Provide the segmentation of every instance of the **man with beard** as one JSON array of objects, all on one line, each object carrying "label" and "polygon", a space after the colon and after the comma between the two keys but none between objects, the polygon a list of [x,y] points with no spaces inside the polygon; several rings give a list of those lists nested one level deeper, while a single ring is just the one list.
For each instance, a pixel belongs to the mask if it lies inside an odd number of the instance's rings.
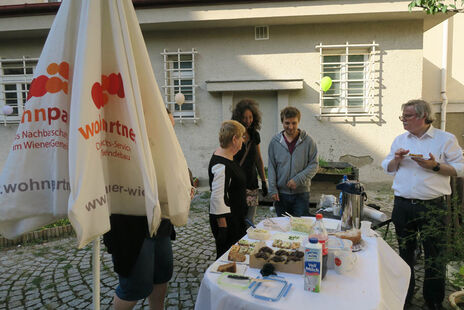
[{"label": "man with beard", "polygon": [[298,128],[301,117],[300,111],[294,107],[286,107],[280,112],[281,119],[284,130],[275,135],[272,139],[269,145],[268,154],[269,159],[268,170],[269,193],[274,202],[277,216],[281,216],[286,212],[294,216],[309,216],[309,195],[311,179],[316,173],[318,168],[318,160],[317,147],[314,141],[305,131]]}]

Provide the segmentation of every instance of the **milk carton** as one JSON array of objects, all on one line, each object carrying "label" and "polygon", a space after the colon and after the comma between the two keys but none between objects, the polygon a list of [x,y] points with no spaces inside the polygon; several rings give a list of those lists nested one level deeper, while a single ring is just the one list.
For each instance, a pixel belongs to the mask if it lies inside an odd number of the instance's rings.
[{"label": "milk carton", "polygon": [[321,281],[322,275],[322,245],[319,243],[317,238],[310,238],[308,244],[307,242],[305,247],[304,262],[304,289],[308,291],[315,292],[320,292]]}]

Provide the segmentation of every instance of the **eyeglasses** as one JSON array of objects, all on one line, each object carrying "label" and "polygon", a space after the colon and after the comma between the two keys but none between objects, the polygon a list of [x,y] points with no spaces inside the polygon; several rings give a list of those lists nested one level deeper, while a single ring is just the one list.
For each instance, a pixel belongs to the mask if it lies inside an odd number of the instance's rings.
[{"label": "eyeglasses", "polygon": [[410,115],[405,115],[399,116],[399,120],[402,121],[408,120],[413,118],[417,115],[413,114],[408,114]]}]

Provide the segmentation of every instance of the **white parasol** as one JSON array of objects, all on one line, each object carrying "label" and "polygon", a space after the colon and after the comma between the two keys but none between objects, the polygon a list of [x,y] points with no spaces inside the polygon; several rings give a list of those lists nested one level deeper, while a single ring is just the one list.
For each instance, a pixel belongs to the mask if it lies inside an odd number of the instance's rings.
[{"label": "white parasol", "polygon": [[[113,213],[136,215],[147,215],[149,231],[154,234],[160,222],[161,214],[177,226],[186,225],[190,201],[190,184],[186,162],[167,115],[151,66],[146,48],[133,6],[130,0],[82,1],[64,0],[61,5],[51,29],[40,57],[16,137],[0,177],[0,233],[7,238],[14,238],[24,233],[55,221],[68,215],[77,236],[79,249],[94,239],[94,262],[99,262],[99,236],[110,230],[109,215]],[[99,267],[94,264],[94,280],[99,280]],[[99,282],[95,281],[94,295],[98,291]],[[100,304],[95,298],[95,309]]]}]

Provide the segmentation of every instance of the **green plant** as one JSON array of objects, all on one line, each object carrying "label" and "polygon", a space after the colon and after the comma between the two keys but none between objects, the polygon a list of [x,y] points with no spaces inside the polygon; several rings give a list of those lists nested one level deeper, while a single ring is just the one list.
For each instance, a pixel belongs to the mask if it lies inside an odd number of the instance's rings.
[{"label": "green plant", "polygon": [[[464,213],[462,200],[456,195],[447,203],[447,209],[440,208],[433,204],[426,205],[427,210],[422,216],[420,220],[423,224],[420,233],[420,240],[436,240],[442,249],[440,256],[428,259],[424,261],[424,267],[432,268],[438,273],[444,272],[442,268],[447,267],[447,272],[446,276],[449,283],[456,287],[460,288],[464,288],[464,226],[463,228]],[[405,237],[398,246],[407,246],[410,237]]]},{"label": "green plant", "polygon": [[328,162],[325,160],[321,158],[318,159],[319,167],[320,167],[324,168],[329,166]]},{"label": "green plant", "polygon": [[448,273],[448,281],[454,286],[460,288],[464,288],[464,229],[463,225],[464,219],[464,203],[460,201],[457,195],[452,198],[449,218],[450,224],[447,230],[447,252],[448,258],[447,263],[455,268],[447,268],[452,271]]},{"label": "green plant", "polygon": [[[461,262],[457,262],[457,265],[452,266],[454,265],[450,262],[451,269],[449,266],[448,270],[450,271],[448,274],[448,279],[450,283],[454,286],[458,288],[464,288],[464,264]],[[453,268],[451,267],[456,267],[459,266],[458,268]],[[458,265],[461,264],[460,266]]]},{"label": "green plant", "polygon": [[40,287],[40,283],[43,281],[43,277],[39,276],[37,277],[36,277],[32,280],[32,284],[33,284],[38,287]]},{"label": "green plant", "polygon": [[41,230],[43,229],[57,227],[70,225],[70,222],[68,218],[63,218],[65,219],[61,219],[51,224],[45,226],[40,229]]},{"label": "green plant", "polygon": [[461,0],[461,7],[458,7],[460,1],[454,0],[450,1],[436,0],[414,0],[408,4],[409,11],[416,7],[422,8],[426,13],[431,15],[439,13],[456,12],[461,12],[464,10],[463,5],[464,7],[464,1]]}]

